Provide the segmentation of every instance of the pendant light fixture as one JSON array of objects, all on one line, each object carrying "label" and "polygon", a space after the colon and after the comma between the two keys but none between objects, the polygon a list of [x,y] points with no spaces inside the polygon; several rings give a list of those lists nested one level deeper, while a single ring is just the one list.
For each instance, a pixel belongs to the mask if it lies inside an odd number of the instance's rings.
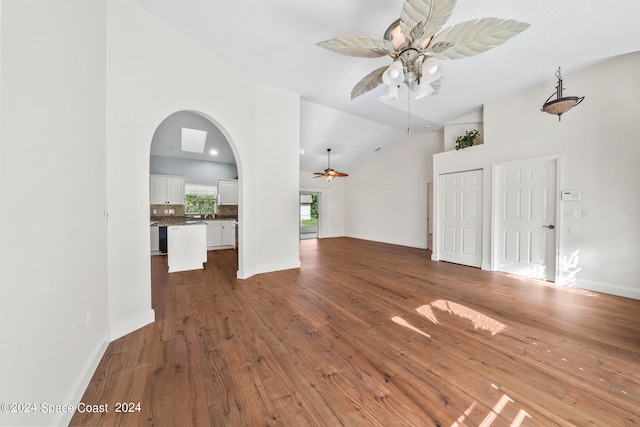
[{"label": "pendant light fixture", "polygon": [[[583,102],[584,96],[580,97],[574,96],[563,97],[563,82],[561,74],[561,68],[559,67],[556,73],[556,77],[558,78],[558,83],[556,87],[556,92],[549,97],[542,106],[541,111],[549,113],[549,114],[558,115],[559,121],[561,120],[561,115],[565,113],[575,106]],[[555,95],[557,99],[550,100]]]}]

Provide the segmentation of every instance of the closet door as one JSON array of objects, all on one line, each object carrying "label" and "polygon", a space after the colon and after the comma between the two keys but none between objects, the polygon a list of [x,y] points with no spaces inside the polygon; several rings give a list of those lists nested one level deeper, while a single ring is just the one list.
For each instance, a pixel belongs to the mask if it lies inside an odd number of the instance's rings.
[{"label": "closet door", "polygon": [[482,260],[482,170],[469,171],[440,175],[440,216],[439,259],[445,261],[476,267],[480,267]]}]

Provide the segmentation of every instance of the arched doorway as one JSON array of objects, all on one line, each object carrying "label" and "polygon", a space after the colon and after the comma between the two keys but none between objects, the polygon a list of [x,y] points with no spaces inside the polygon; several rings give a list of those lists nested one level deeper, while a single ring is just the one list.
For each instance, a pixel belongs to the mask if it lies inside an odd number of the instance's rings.
[{"label": "arched doorway", "polygon": [[[151,243],[151,253],[162,253],[163,239],[162,230],[153,230],[154,219],[190,220],[194,219],[203,220],[217,225],[218,220],[233,223],[234,230],[231,235],[232,247],[237,248],[243,233],[238,232],[241,215],[241,199],[238,195],[241,187],[241,167],[235,147],[225,129],[211,118],[200,112],[194,111],[178,111],[166,117],[156,128],[150,145],[149,158],[149,170],[152,179],[163,176],[176,178],[183,191],[178,197],[162,202],[150,194],[150,215],[152,224]],[[235,202],[222,202],[222,196],[219,192],[220,183],[235,182],[236,195]],[[229,233],[226,229],[224,247],[229,247]],[[242,256],[238,252],[238,270],[241,270]],[[222,243],[213,241],[213,248],[217,250]],[[154,247],[154,238],[158,238],[158,248]],[[151,192],[155,188],[150,186]]]}]

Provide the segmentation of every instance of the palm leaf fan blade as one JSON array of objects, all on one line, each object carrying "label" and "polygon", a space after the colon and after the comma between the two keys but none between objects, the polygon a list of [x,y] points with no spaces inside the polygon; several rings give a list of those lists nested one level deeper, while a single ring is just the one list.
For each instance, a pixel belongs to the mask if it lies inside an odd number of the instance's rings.
[{"label": "palm leaf fan blade", "polygon": [[394,51],[393,45],[390,41],[375,37],[365,36],[348,36],[346,37],[336,38],[317,43],[317,45],[333,52],[348,56],[371,58],[376,58],[386,56]]},{"label": "palm leaf fan blade", "polygon": [[441,47],[444,43],[450,44],[447,48],[430,51],[434,58],[439,59],[457,59],[472,56],[486,51],[502,44],[514,36],[528,28],[530,24],[508,19],[506,20],[498,18],[482,18],[482,19],[463,22],[445,29],[436,35],[431,42],[434,47]]},{"label": "palm leaf fan blade", "polygon": [[351,95],[352,100],[378,87],[382,82],[382,75],[389,66],[382,66],[373,71],[368,74],[357,83],[352,90]]},{"label": "palm leaf fan blade", "polygon": [[440,29],[449,19],[456,5],[456,0],[406,0],[401,13],[401,20],[404,24],[403,31],[406,34],[410,34],[421,21],[423,26],[420,36],[414,41],[420,44],[425,40],[437,33]]}]

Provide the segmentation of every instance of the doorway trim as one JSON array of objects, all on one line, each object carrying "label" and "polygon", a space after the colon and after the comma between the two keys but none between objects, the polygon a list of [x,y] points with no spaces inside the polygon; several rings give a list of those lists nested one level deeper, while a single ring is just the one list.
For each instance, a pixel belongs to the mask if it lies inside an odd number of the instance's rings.
[{"label": "doorway trim", "polygon": [[320,188],[304,187],[299,189],[299,194],[306,193],[312,194],[317,194],[318,198],[318,225],[317,238],[320,239],[324,238],[326,233],[332,231],[331,222],[331,197],[332,189]]},{"label": "doorway trim", "polygon": [[[315,229],[316,238],[321,238],[321,229],[322,213],[321,215],[322,207],[322,194],[318,191],[310,191],[300,190],[299,193],[300,196],[305,195],[316,195],[317,199],[317,221]],[[302,235],[301,226],[299,226],[299,240],[305,240],[311,238],[302,239]]]},{"label": "doorway trim", "polygon": [[550,161],[555,161],[555,190],[553,196],[556,202],[554,212],[555,217],[553,222],[555,226],[553,251],[554,250],[555,265],[552,274],[546,276],[552,278],[554,283],[558,282],[559,277],[561,254],[561,237],[562,229],[561,224],[562,220],[561,209],[561,204],[558,196],[561,188],[561,166],[562,154],[552,154],[543,156],[527,158],[495,163],[492,164],[491,193],[491,207],[492,211],[491,218],[491,271],[498,271],[498,248],[497,241],[500,237],[498,227],[498,211],[500,184],[498,178],[498,173],[500,168]]}]

